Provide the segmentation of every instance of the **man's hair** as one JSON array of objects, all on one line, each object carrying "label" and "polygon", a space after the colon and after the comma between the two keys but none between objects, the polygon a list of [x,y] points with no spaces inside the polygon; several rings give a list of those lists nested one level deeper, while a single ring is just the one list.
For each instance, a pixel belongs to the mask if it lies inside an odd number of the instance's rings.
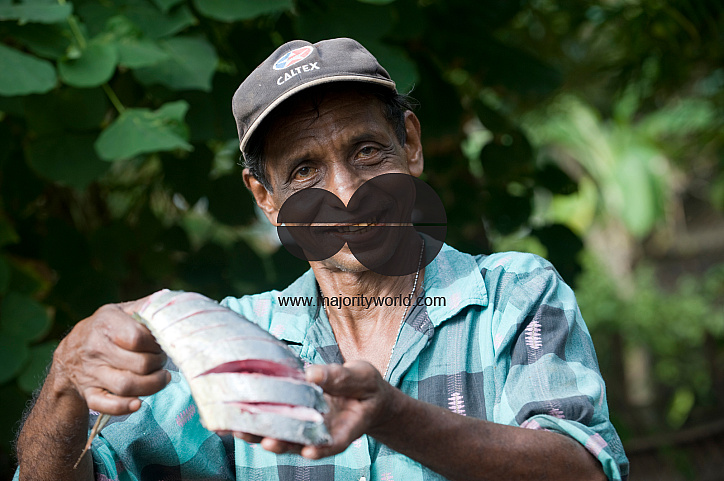
[{"label": "man's hair", "polygon": [[265,119],[250,139],[245,152],[240,160],[242,166],[249,169],[250,174],[256,178],[268,191],[272,193],[272,187],[266,174],[264,151],[264,144],[269,131],[276,120],[292,113],[295,107],[306,104],[311,106],[319,117],[319,107],[326,94],[334,92],[356,92],[362,95],[369,95],[379,101],[386,119],[394,130],[397,138],[401,145],[405,146],[406,138],[405,113],[414,109],[417,104],[413,98],[376,85],[356,82],[340,82],[312,87],[297,94],[279,107]]}]

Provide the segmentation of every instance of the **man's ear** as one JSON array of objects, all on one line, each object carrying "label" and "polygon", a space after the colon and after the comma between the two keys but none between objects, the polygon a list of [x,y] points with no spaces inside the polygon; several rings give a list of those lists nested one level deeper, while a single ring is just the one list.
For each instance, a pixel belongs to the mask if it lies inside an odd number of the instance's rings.
[{"label": "man's ear", "polygon": [[411,111],[407,111],[405,114],[406,140],[404,148],[407,154],[407,161],[410,172],[414,177],[418,177],[423,173],[424,163],[421,140],[421,129],[419,120],[415,114]]},{"label": "man's ear", "polygon": [[262,210],[270,222],[274,225],[278,225],[277,220],[278,210],[275,205],[272,195],[260,181],[252,174],[248,168],[245,168],[242,174],[244,183],[252,194],[257,204]]}]

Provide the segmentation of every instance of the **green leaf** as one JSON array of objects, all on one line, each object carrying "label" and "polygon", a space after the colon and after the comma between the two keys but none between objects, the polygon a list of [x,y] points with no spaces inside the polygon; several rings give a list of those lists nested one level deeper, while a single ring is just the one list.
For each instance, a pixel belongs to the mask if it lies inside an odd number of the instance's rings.
[{"label": "green leaf", "polygon": [[33,93],[43,93],[52,89],[56,83],[56,73],[51,63],[0,44],[0,81],[0,95],[25,95]]},{"label": "green leaf", "polygon": [[180,3],[184,1],[185,0],[153,0],[153,2],[160,10],[164,12],[168,12],[171,8]]},{"label": "green leaf", "polygon": [[0,257],[0,295],[5,293],[7,291],[10,281],[11,274],[11,270],[7,262],[4,258]]},{"label": "green leaf", "polygon": [[193,0],[194,6],[201,14],[207,17],[227,22],[250,19],[258,16],[291,9],[292,5],[292,0],[267,0],[263,1],[253,0],[238,0],[231,2],[227,0]]},{"label": "green leaf", "polygon": [[118,51],[120,64],[133,69],[154,65],[169,58],[169,54],[164,50],[155,42],[145,39],[130,39],[121,41],[116,44]]},{"label": "green leaf", "polygon": [[111,18],[120,14],[125,17],[147,37],[156,39],[172,35],[198,22],[185,5],[166,13],[161,12],[158,8],[144,1],[142,2],[135,1],[133,2],[123,2],[124,6],[118,6],[111,2],[86,2],[77,8],[89,31],[89,35],[94,36],[107,32],[108,22]]},{"label": "green leaf", "polygon": [[188,104],[184,100],[166,104],[154,112],[144,108],[127,109],[106,129],[102,132],[95,144],[96,151],[103,160],[111,161],[135,156],[143,153],[172,150],[178,148],[186,150],[192,150],[192,146],[186,141],[188,134],[183,123],[183,118],[188,108]]},{"label": "green leaf", "polygon": [[13,38],[39,56],[53,59],[57,59],[64,56],[72,41],[72,33],[66,24],[53,24],[49,25],[31,24],[20,26],[11,24],[7,26],[8,32]]},{"label": "green leaf", "polygon": [[161,42],[161,46],[165,49],[170,58],[153,66],[135,70],[134,74],[140,82],[148,85],[160,84],[175,90],[198,89],[210,92],[212,80],[218,60],[217,55],[212,45],[205,38],[189,37],[176,37]]},{"label": "green leaf", "polygon": [[94,148],[96,134],[79,134],[66,132],[54,135],[46,135],[39,138],[30,144],[29,151],[29,163],[36,171],[46,178],[83,190],[93,181],[109,169],[109,165],[98,158]]},{"label": "green leaf", "polygon": [[30,349],[30,361],[20,373],[18,377],[18,386],[28,393],[31,393],[40,386],[45,377],[47,369],[52,359],[53,354],[58,345],[58,341],[51,341],[35,346]]},{"label": "green leaf", "polygon": [[0,384],[4,383],[9,380],[15,377],[25,364],[29,356],[29,351],[28,347],[24,341],[16,336],[10,335],[3,333],[0,337]]},{"label": "green leaf", "polygon": [[48,315],[45,308],[31,297],[11,291],[4,297],[0,306],[0,332],[2,332],[2,337],[9,335],[25,341],[34,341],[43,337],[47,332],[51,325],[51,320]]},{"label": "green leaf", "polygon": [[5,5],[0,5],[0,20],[17,20],[20,24],[36,22],[37,23],[56,23],[65,20],[72,12],[72,4],[68,3],[62,5],[58,4],[27,4]]},{"label": "green leaf", "polygon": [[389,4],[395,1],[396,0],[357,0],[363,3],[373,4],[378,5],[384,5]]},{"label": "green leaf", "polygon": [[118,53],[115,47],[110,44],[98,43],[91,43],[88,47],[81,51],[81,57],[74,59],[65,58],[60,60],[58,66],[60,77],[66,84],[78,87],[93,87],[101,85],[107,82],[114,75],[118,59]]}]

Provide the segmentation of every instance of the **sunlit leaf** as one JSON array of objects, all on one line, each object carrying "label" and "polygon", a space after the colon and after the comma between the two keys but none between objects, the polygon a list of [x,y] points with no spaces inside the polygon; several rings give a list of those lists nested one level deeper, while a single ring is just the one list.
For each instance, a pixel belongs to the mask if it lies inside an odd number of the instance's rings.
[{"label": "sunlit leaf", "polygon": [[109,165],[98,158],[94,149],[95,134],[63,133],[54,135],[45,135],[35,140],[30,144],[29,153],[29,161],[33,168],[44,177],[82,190],[90,183],[96,179],[108,169]]},{"label": "sunlit leaf", "polygon": [[72,12],[72,3],[66,3],[62,5],[58,4],[29,4],[4,5],[0,5],[0,20],[17,20],[20,24],[33,22],[40,23],[56,23],[65,20]]},{"label": "sunlit leaf", "polygon": [[254,18],[258,16],[275,12],[292,9],[292,0],[267,0],[263,1],[253,0],[237,0],[232,2],[225,0],[193,0],[195,8],[203,15],[218,20],[229,22]]},{"label": "sunlit leaf", "polygon": [[184,100],[166,104],[156,111],[142,108],[127,109],[107,128],[102,132],[95,144],[96,151],[103,160],[109,161],[132,157],[143,153],[172,150],[178,148],[191,151],[192,147],[186,140],[188,136],[183,123],[183,118],[188,108],[188,104]]},{"label": "sunlit leaf", "polygon": [[18,384],[25,392],[30,393],[37,389],[42,382],[45,376],[47,368],[52,360],[53,353],[59,343],[56,341],[50,341],[30,348],[30,360],[18,376]]},{"label": "sunlit leaf", "polygon": [[43,93],[52,89],[56,83],[56,74],[53,65],[49,62],[18,51],[3,44],[0,44],[0,81],[0,95],[12,96],[17,95],[25,95],[33,93]]},{"label": "sunlit leaf", "polygon": [[175,90],[197,89],[207,91],[211,90],[211,83],[218,59],[214,48],[206,39],[197,37],[176,37],[160,42],[160,46],[167,52],[169,59],[148,67],[135,70],[134,74],[139,81],[145,84],[160,84]]},{"label": "sunlit leaf", "polygon": [[12,291],[5,295],[0,306],[0,326],[1,336],[9,335],[27,341],[33,341],[42,338],[50,327],[51,321],[44,307],[34,299],[32,297]]},{"label": "sunlit leaf", "polygon": [[59,73],[61,78],[66,84],[78,87],[93,87],[101,85],[109,80],[114,75],[118,59],[118,53],[115,47],[110,44],[98,43],[90,43],[88,47],[81,51],[80,57],[75,59],[65,58],[60,60],[58,64]]}]

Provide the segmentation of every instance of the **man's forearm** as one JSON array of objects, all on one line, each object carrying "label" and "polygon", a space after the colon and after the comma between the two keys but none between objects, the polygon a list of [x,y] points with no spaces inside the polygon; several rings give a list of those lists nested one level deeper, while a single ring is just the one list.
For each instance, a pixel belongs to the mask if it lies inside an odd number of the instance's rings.
[{"label": "man's forearm", "polygon": [[73,467],[87,439],[88,421],[88,408],[84,400],[77,394],[59,388],[56,376],[51,369],[37,400],[20,433],[17,446],[21,480],[89,480],[94,478],[90,453],[86,455],[75,470]]},{"label": "man's forearm", "polygon": [[395,389],[394,413],[384,425],[369,434],[389,447],[417,461],[451,480],[524,479],[591,480],[606,479],[598,461],[577,442],[557,433],[531,430],[484,421],[459,415],[442,408],[416,400]]}]

